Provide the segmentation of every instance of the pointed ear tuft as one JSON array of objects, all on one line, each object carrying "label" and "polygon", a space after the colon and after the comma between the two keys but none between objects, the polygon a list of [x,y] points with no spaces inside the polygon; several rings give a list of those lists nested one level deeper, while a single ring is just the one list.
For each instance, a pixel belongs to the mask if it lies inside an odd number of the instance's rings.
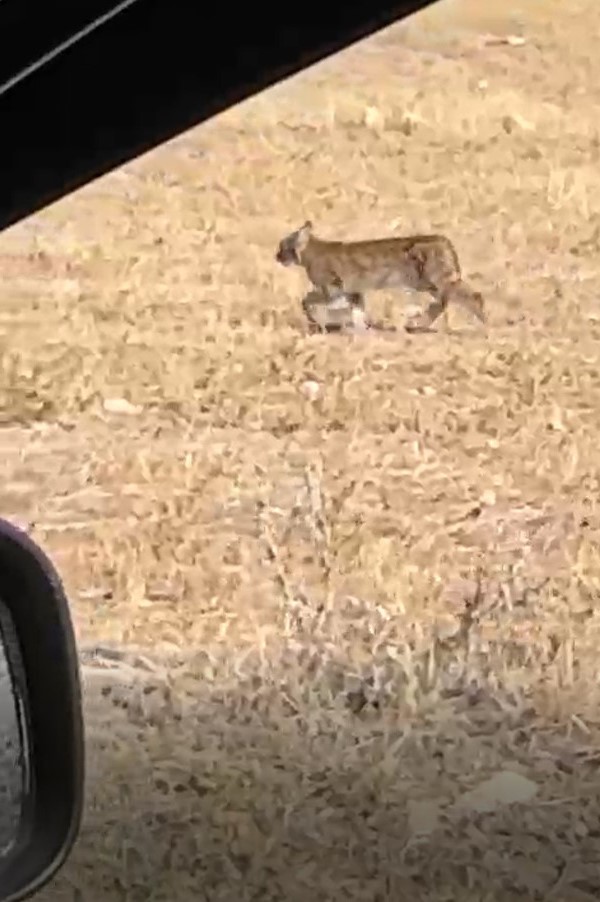
[{"label": "pointed ear tuft", "polygon": [[308,245],[311,239],[311,234],[312,224],[310,221],[306,221],[296,234],[296,249],[298,253],[302,253]]}]

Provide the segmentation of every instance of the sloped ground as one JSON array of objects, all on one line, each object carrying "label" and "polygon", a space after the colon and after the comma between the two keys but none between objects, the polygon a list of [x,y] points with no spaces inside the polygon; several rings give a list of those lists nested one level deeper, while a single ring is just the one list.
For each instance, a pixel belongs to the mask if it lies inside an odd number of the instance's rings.
[{"label": "sloped ground", "polygon": [[[82,652],[89,754],[88,799],[85,827],[71,861],[40,899],[171,900],[592,900],[600,893],[598,649],[599,642],[598,393],[600,182],[598,8],[593,4],[486,5],[448,0],[220,117],[81,191],[1,236],[0,510],[27,525],[57,562],[70,593]],[[355,238],[438,230],[451,235],[472,283],[489,298],[490,326],[485,332],[455,311],[448,334],[341,337],[305,336],[299,308],[304,278],[274,265],[277,240],[309,216],[321,235]],[[371,300],[374,313],[400,326],[405,315],[404,300],[385,296]],[[487,35],[519,36],[525,41],[494,43]]]}]

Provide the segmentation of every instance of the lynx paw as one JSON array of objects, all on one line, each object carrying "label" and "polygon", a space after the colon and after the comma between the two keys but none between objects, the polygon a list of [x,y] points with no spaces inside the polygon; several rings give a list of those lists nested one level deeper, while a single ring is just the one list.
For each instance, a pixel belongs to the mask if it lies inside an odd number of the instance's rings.
[{"label": "lynx paw", "polygon": [[409,333],[413,333],[428,332],[432,331],[430,321],[420,313],[411,317],[405,322],[405,330]]}]

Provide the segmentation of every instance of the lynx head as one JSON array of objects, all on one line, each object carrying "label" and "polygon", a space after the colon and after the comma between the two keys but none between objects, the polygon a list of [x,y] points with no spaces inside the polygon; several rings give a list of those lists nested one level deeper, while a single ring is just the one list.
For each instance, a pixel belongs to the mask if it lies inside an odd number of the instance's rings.
[{"label": "lynx head", "polygon": [[312,230],[312,223],[307,220],[302,227],[282,239],[278,247],[276,258],[277,262],[285,266],[296,265],[301,265],[301,256],[307,246],[311,236]]}]

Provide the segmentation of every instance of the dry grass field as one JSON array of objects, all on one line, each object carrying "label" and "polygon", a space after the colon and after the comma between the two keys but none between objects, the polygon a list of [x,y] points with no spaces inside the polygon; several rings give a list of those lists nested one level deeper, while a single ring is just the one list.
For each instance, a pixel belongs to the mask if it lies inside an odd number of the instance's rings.
[{"label": "dry grass field", "polygon": [[[600,547],[600,297],[600,72],[598,3],[445,1],[209,122],[1,234],[0,335],[0,511],[27,526],[58,564],[71,599],[82,656],[88,740],[88,784],[85,823],[73,857],[40,900],[279,902],[590,900],[600,895]],[[422,335],[308,336],[298,306],[307,282],[274,262],[276,242],[308,217],[322,237],[361,238],[442,230],[455,242],[468,278],[489,299],[487,330],[452,310],[449,329]],[[366,300],[375,316],[402,327],[410,298],[374,294]]]}]

